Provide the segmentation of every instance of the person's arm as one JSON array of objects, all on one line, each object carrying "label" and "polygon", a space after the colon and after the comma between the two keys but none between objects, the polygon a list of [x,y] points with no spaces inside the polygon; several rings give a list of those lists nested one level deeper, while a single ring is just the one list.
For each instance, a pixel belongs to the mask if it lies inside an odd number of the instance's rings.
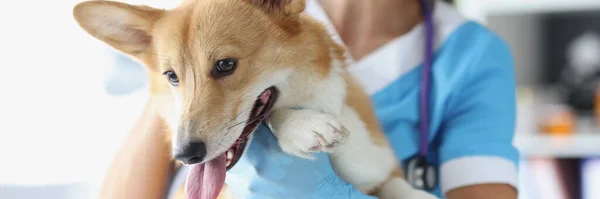
[{"label": "person's arm", "polygon": [[446,111],[442,125],[439,150],[441,163],[440,172],[440,181],[442,190],[448,199],[517,199],[517,172],[519,155],[517,150],[512,144],[515,128],[516,106],[514,69],[509,49],[504,42],[483,29],[474,29],[471,31],[483,31],[482,36],[473,38],[473,43],[469,44],[473,55],[469,61],[461,63],[455,68],[464,68],[463,74],[449,98]]},{"label": "person's arm", "polygon": [[117,154],[110,167],[106,175],[99,193],[99,199],[130,199],[134,198],[155,199],[164,199],[166,188],[172,174],[172,165],[170,150],[170,144],[167,139],[166,130],[164,123],[158,114],[152,100],[151,99],[148,103],[144,112],[134,127],[130,132],[122,148]]},{"label": "person's arm", "polygon": [[453,189],[446,193],[446,197],[449,199],[517,199],[517,192],[514,187],[507,184],[482,184],[480,185],[474,185]]}]

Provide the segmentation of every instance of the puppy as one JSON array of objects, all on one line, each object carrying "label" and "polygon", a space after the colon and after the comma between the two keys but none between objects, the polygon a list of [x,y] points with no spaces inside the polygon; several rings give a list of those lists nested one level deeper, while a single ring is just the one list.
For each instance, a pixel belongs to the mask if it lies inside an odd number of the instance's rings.
[{"label": "puppy", "polygon": [[415,190],[403,180],[400,167],[380,128],[367,96],[344,69],[346,65],[344,48],[334,42],[324,26],[314,19],[304,14],[305,0],[186,0],[173,10],[164,10],[109,1],[89,1],[78,4],[74,9],[74,17],[82,28],[96,38],[143,63],[148,69],[151,82],[151,92],[154,97],[161,100],[161,114],[172,130],[173,158],[192,166],[187,180],[186,191],[189,198],[216,199],[224,185],[226,171],[235,165],[244,152],[253,132],[262,121],[266,120],[284,151],[290,154],[310,159],[313,152],[324,151],[328,153],[337,174],[363,192],[385,198],[402,198],[413,199],[434,197],[422,191]]}]

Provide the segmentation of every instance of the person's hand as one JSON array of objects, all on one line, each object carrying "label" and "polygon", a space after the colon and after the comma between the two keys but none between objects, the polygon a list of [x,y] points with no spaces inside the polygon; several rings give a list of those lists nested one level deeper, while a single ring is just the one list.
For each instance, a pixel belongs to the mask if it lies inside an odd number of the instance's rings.
[{"label": "person's hand", "polygon": [[315,153],[315,160],[309,160],[289,155],[283,152],[279,146],[277,140],[268,128],[262,123],[256,131],[248,148],[237,163],[227,174],[227,184],[231,191],[238,197],[250,199],[260,198],[261,199],[270,198],[274,199],[287,198],[293,199],[294,198],[305,199],[309,198],[346,199],[375,199],[375,197],[366,195],[358,191],[351,185],[339,178],[334,172],[328,157],[326,153]]}]

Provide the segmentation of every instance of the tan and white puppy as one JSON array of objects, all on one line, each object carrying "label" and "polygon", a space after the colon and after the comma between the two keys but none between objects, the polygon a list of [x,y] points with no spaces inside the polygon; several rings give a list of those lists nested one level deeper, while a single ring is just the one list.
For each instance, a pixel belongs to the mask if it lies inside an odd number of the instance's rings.
[{"label": "tan and white puppy", "polygon": [[258,124],[266,119],[281,147],[286,153],[311,159],[311,152],[327,151],[337,174],[363,192],[386,198],[401,198],[414,199],[435,197],[424,192],[412,189],[402,178],[401,169],[380,128],[371,106],[369,98],[345,71],[345,53],[343,48],[334,42],[324,26],[304,13],[305,0],[186,0],[171,11],[110,1],[89,1],[78,4],[74,9],[75,18],[82,28],[96,38],[142,62],[149,71],[152,95],[162,100],[160,112],[173,131],[172,140],[174,158],[192,166],[186,187],[187,197],[208,199],[217,198],[223,186],[226,170],[234,166],[245,150],[246,146]]}]

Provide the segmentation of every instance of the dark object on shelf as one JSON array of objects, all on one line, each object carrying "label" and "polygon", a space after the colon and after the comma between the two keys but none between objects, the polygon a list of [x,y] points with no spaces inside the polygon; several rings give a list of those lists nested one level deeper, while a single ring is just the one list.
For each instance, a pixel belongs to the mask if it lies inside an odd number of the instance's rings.
[{"label": "dark object on shelf", "polygon": [[574,109],[580,112],[588,112],[594,110],[595,99],[597,86],[600,85],[600,71],[597,71],[587,76],[580,79],[575,77],[573,70],[566,70],[561,77],[559,84],[561,93],[564,98],[564,102],[566,103]]},{"label": "dark object on shelf", "polygon": [[593,111],[594,107],[594,99],[597,85],[600,81],[600,12],[595,11],[577,12],[560,12],[543,14],[541,18],[542,25],[541,36],[541,43],[540,50],[544,53],[541,58],[542,62],[543,83],[546,85],[557,85],[564,103],[568,105],[576,111],[580,113],[587,113]]}]

